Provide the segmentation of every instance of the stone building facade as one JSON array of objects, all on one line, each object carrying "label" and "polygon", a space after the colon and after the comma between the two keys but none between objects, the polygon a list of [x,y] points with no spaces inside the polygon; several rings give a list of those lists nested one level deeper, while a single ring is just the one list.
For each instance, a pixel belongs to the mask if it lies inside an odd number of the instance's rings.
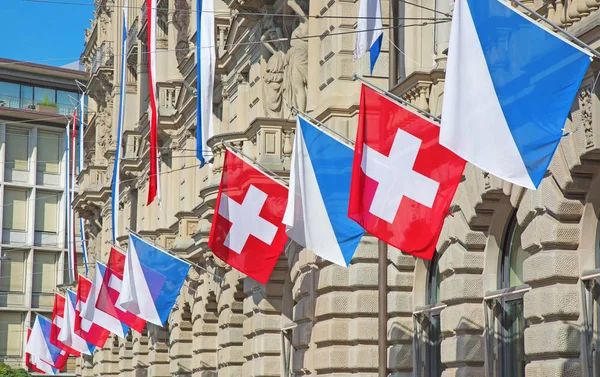
[{"label": "stone building facade", "polygon": [[[129,49],[120,51],[121,0],[98,0],[82,58],[88,70],[91,116],[85,135],[86,146],[85,167],[79,177],[80,192],[75,202],[79,214],[86,219],[86,236],[91,257],[105,261],[110,247],[110,183],[115,152],[117,105],[122,95],[127,96],[119,210],[119,244],[125,249],[129,228],[199,264],[191,272],[166,327],[149,326],[142,334],[133,332],[125,339],[113,338],[91,358],[79,358],[77,373],[83,376],[376,376],[378,371],[378,240],[365,236],[349,268],[340,268],[291,243],[285,249],[268,284],[260,285],[214,258],[207,244],[225,148],[223,142],[230,143],[278,174],[288,175],[295,123],[288,105],[294,105],[350,139],[356,132],[360,83],[352,79],[355,73],[432,113],[440,115],[452,6],[448,0],[383,1],[385,33],[384,49],[371,75],[367,57],[353,62],[357,2],[341,0],[228,0],[215,2],[217,66],[214,99],[214,137],[209,142],[215,157],[212,165],[199,169],[195,154],[195,10],[195,0],[162,0],[158,1],[157,59],[162,205],[146,205],[148,178],[148,92],[146,62],[147,23],[143,0],[129,0]],[[600,68],[595,61],[585,78],[564,129],[574,133],[564,137],[540,188],[536,192],[511,185],[468,164],[438,243],[436,259],[427,263],[390,248],[387,263],[387,370],[390,376],[499,377],[598,376],[598,307],[595,269],[600,266],[598,216],[600,209],[600,89],[595,85]],[[530,0],[523,1],[596,48],[600,43],[600,3],[596,0]],[[119,93],[119,59],[127,59],[126,93]]]}]

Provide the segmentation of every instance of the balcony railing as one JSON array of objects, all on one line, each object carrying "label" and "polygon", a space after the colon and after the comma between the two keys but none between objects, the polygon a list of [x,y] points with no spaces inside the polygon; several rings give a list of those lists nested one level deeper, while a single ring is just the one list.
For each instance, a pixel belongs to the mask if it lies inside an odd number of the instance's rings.
[{"label": "balcony railing", "polygon": [[30,98],[26,98],[7,95],[0,93],[0,108],[9,108],[43,112],[50,113],[56,113],[62,115],[72,115],[74,108],[74,104],[70,103],[53,103],[45,105],[41,102],[37,102]]},{"label": "balcony railing", "polygon": [[112,46],[112,42],[108,41],[104,41],[99,47],[96,51],[92,60],[91,66],[91,70],[92,74],[96,73],[100,68],[108,67],[112,67],[114,60],[114,54]]},{"label": "balcony railing", "polygon": [[126,52],[128,60],[137,54],[138,46],[137,47],[138,37],[137,38],[138,30],[138,18],[136,18],[130,27],[127,33],[127,50]]}]

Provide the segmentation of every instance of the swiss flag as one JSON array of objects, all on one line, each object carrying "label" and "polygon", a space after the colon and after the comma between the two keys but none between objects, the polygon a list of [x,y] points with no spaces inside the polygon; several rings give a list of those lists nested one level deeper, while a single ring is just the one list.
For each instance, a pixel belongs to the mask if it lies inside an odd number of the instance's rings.
[{"label": "swiss flag", "polygon": [[54,295],[55,298],[52,315],[52,323],[50,335],[50,342],[56,346],[60,349],[65,351],[69,354],[78,357],[82,354],[81,353],[65,345],[65,344],[58,340],[58,335],[63,325],[64,311],[66,299],[62,296],[56,293]]},{"label": "swiss flag", "polygon": [[223,171],[209,240],[209,245],[215,255],[233,267],[250,277],[263,284],[267,282],[287,240],[285,226],[282,221],[287,203],[288,188],[284,185],[251,166],[231,151],[227,150],[225,155]]},{"label": "swiss flag", "polygon": [[110,252],[108,264],[96,303],[96,308],[101,310],[124,323],[140,333],[143,331],[146,325],[146,321],[140,318],[120,307],[117,303],[121,290],[125,265],[125,255],[113,247]]},{"label": "swiss flag", "polygon": [[82,318],[81,314],[83,307],[87,304],[92,285],[92,282],[83,276],[78,274],[77,300],[76,305],[75,333],[88,342],[100,348],[104,347],[106,341],[111,332],[98,325]]},{"label": "swiss flag", "polygon": [[461,178],[466,162],[449,150],[439,144],[439,126],[393,102],[363,85],[361,91],[359,118],[353,167],[349,208],[349,216],[371,234],[402,251],[427,260],[432,259],[445,217]]}]

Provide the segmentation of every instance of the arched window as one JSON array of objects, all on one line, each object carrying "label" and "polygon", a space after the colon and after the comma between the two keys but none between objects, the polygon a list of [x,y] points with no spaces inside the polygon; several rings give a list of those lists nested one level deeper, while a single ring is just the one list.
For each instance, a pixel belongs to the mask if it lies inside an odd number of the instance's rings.
[{"label": "arched window", "polygon": [[440,285],[444,276],[440,274],[438,266],[439,255],[436,253],[429,264],[427,280],[426,301],[427,305],[423,308],[417,309],[414,313],[415,340],[416,376],[421,377],[440,377],[444,369],[441,359],[441,343],[443,339],[441,328],[440,313],[445,306],[440,300]]},{"label": "arched window", "polygon": [[505,235],[501,247],[498,274],[498,286],[500,290],[486,293],[486,329],[488,345],[488,356],[487,360],[491,377],[525,377],[526,358],[524,350],[524,331],[526,327],[526,322],[523,311],[523,296],[530,288],[523,283],[523,263],[529,255],[523,248],[521,240],[524,228],[518,224],[515,210],[511,216],[505,230]]}]

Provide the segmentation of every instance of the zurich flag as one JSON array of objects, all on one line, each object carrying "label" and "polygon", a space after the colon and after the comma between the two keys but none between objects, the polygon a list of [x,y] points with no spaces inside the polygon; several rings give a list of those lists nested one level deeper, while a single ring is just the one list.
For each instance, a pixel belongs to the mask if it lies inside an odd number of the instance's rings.
[{"label": "zurich flag", "polygon": [[481,169],[512,183],[534,189],[538,187],[548,167],[563,134],[563,128],[576,94],[590,62],[590,55],[512,8],[509,3],[501,0],[456,0],[451,29],[440,137],[441,144]]},{"label": "zurich flag", "polygon": [[382,15],[381,6],[381,0],[359,0],[359,17],[357,21],[356,40],[354,55],[354,60],[359,60],[368,50],[370,54],[370,72],[372,73],[378,57],[380,53],[383,35]]},{"label": "zurich flag", "polygon": [[37,316],[28,341],[26,347],[25,352],[40,360],[49,364],[52,366],[61,367],[64,363],[65,355],[59,348],[50,342],[50,334],[52,325],[51,321],[38,314]]},{"label": "zurich flag", "polygon": [[190,264],[160,249],[137,236],[130,233],[129,238],[129,247],[126,257],[121,292],[117,304],[134,315],[156,325],[161,326],[166,322],[178,296],[181,288],[187,276]]},{"label": "zurich flag", "polygon": [[291,166],[288,202],[283,221],[288,237],[312,251],[317,255],[334,263],[345,267],[349,264],[364,233],[363,229],[348,217],[348,208],[352,168],[354,152],[351,148],[317,128],[302,117],[298,116]]}]

